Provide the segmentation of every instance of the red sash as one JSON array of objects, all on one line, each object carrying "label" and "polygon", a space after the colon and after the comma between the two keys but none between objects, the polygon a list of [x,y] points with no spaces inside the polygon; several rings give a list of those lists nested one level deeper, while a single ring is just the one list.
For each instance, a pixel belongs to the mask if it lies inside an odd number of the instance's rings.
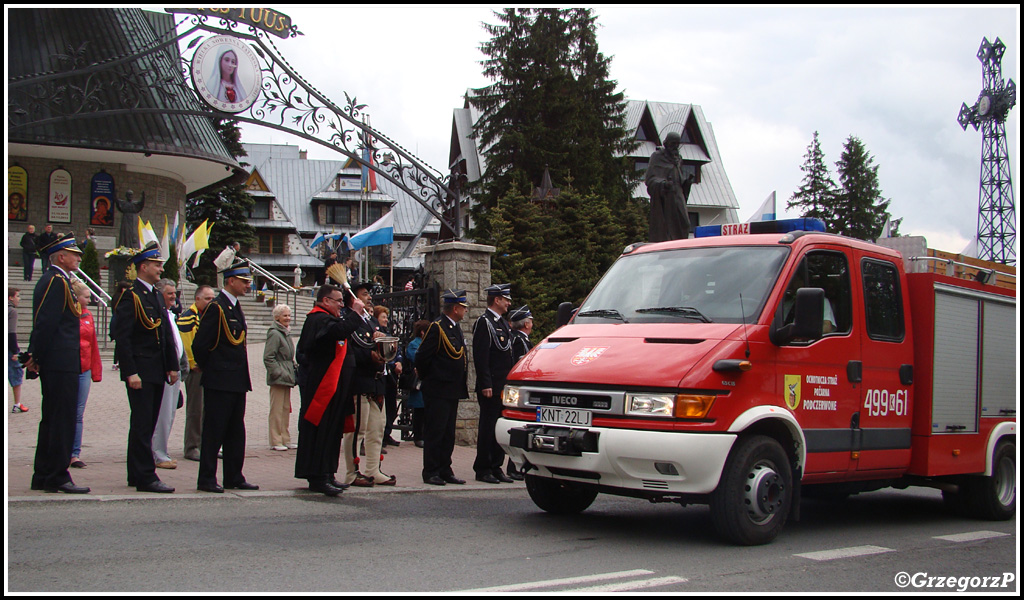
[{"label": "red sash", "polygon": [[[310,405],[307,409],[304,418],[311,423],[318,426],[325,411],[332,400],[337,390],[344,361],[347,351],[346,341],[342,340],[335,345],[335,355],[324,376],[317,388]],[[315,307],[309,314],[317,312],[331,313],[319,307]]]}]

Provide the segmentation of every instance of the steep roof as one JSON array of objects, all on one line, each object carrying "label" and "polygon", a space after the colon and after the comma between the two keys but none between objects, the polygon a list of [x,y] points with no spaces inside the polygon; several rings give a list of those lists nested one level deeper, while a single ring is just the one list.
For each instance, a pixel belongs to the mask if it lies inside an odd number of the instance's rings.
[{"label": "steep roof", "polygon": [[[166,114],[119,114],[115,116],[91,117],[99,111],[134,108],[176,110],[206,110],[191,93],[184,93],[176,44],[111,68],[101,69],[88,74],[44,80],[42,75],[63,72],[136,54],[174,36],[173,15],[126,8],[83,9],[18,8],[8,10],[8,87],[11,103],[27,110],[23,120],[17,117],[8,120],[8,143],[51,146],[190,158],[218,163],[238,172],[241,168],[226,149],[208,118]],[[190,191],[216,183],[232,173],[219,166],[195,181],[185,178]],[[89,94],[74,120],[58,120],[78,108],[79,97],[62,91],[76,86]],[[43,92],[48,98],[42,104],[25,101],[23,93],[36,94]],[[195,170],[198,166],[177,162],[181,169]],[[43,125],[20,125],[51,120]]]}]

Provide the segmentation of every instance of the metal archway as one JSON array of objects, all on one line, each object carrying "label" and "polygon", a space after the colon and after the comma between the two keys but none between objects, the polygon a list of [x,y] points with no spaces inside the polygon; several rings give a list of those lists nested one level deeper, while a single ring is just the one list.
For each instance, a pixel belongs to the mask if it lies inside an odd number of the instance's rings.
[{"label": "metal archway", "polygon": [[[331,149],[361,165],[370,168],[416,200],[441,223],[442,237],[460,238],[460,182],[439,173],[379,131],[360,121],[365,108],[346,93],[346,105],[338,106],[299,75],[283,57],[264,28],[209,14],[189,14],[177,23],[174,36],[167,36],[136,52],[88,65],[72,54],[59,62],[68,68],[8,80],[8,132],[78,120],[133,114],[175,114],[234,120],[285,132]],[[193,84],[196,55],[207,39],[222,35],[238,39],[259,70],[259,91],[250,91],[251,103],[241,112],[223,112],[210,107]],[[132,69],[133,62],[150,55],[159,59],[168,55],[180,56],[180,77],[161,77]],[[148,93],[174,98],[179,108],[151,107],[142,101]],[[116,108],[107,108],[100,91],[115,90],[120,101]],[[294,25],[285,30],[285,38],[301,35]],[[186,43],[181,51],[171,46]]]}]

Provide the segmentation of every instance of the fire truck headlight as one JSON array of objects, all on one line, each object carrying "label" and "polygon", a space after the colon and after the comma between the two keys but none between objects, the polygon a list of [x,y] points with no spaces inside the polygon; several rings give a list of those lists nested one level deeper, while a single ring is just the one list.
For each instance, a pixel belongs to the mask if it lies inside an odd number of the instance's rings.
[{"label": "fire truck headlight", "polygon": [[519,387],[507,386],[503,389],[502,396],[502,401],[504,406],[515,407],[519,405],[520,389]]},{"label": "fire truck headlight", "polygon": [[673,415],[673,408],[675,396],[670,394],[626,394],[625,410],[626,414],[646,416],[656,416],[669,417]]},{"label": "fire truck headlight", "polygon": [[678,418],[704,418],[710,410],[715,400],[715,395],[703,395],[681,394],[676,396],[674,416]]}]

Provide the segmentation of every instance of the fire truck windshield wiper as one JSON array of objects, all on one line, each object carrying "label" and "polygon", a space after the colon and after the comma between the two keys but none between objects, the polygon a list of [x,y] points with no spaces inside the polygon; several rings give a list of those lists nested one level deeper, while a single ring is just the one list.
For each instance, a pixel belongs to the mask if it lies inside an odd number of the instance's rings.
[{"label": "fire truck windshield wiper", "polygon": [[614,309],[594,309],[578,313],[576,317],[601,317],[621,320],[625,323],[628,322],[621,314],[620,312]]},{"label": "fire truck windshield wiper", "polygon": [[698,320],[705,323],[714,322],[704,315],[698,309],[691,307],[658,307],[656,308],[645,308],[636,310],[637,313],[662,313],[679,314],[686,317]]}]

